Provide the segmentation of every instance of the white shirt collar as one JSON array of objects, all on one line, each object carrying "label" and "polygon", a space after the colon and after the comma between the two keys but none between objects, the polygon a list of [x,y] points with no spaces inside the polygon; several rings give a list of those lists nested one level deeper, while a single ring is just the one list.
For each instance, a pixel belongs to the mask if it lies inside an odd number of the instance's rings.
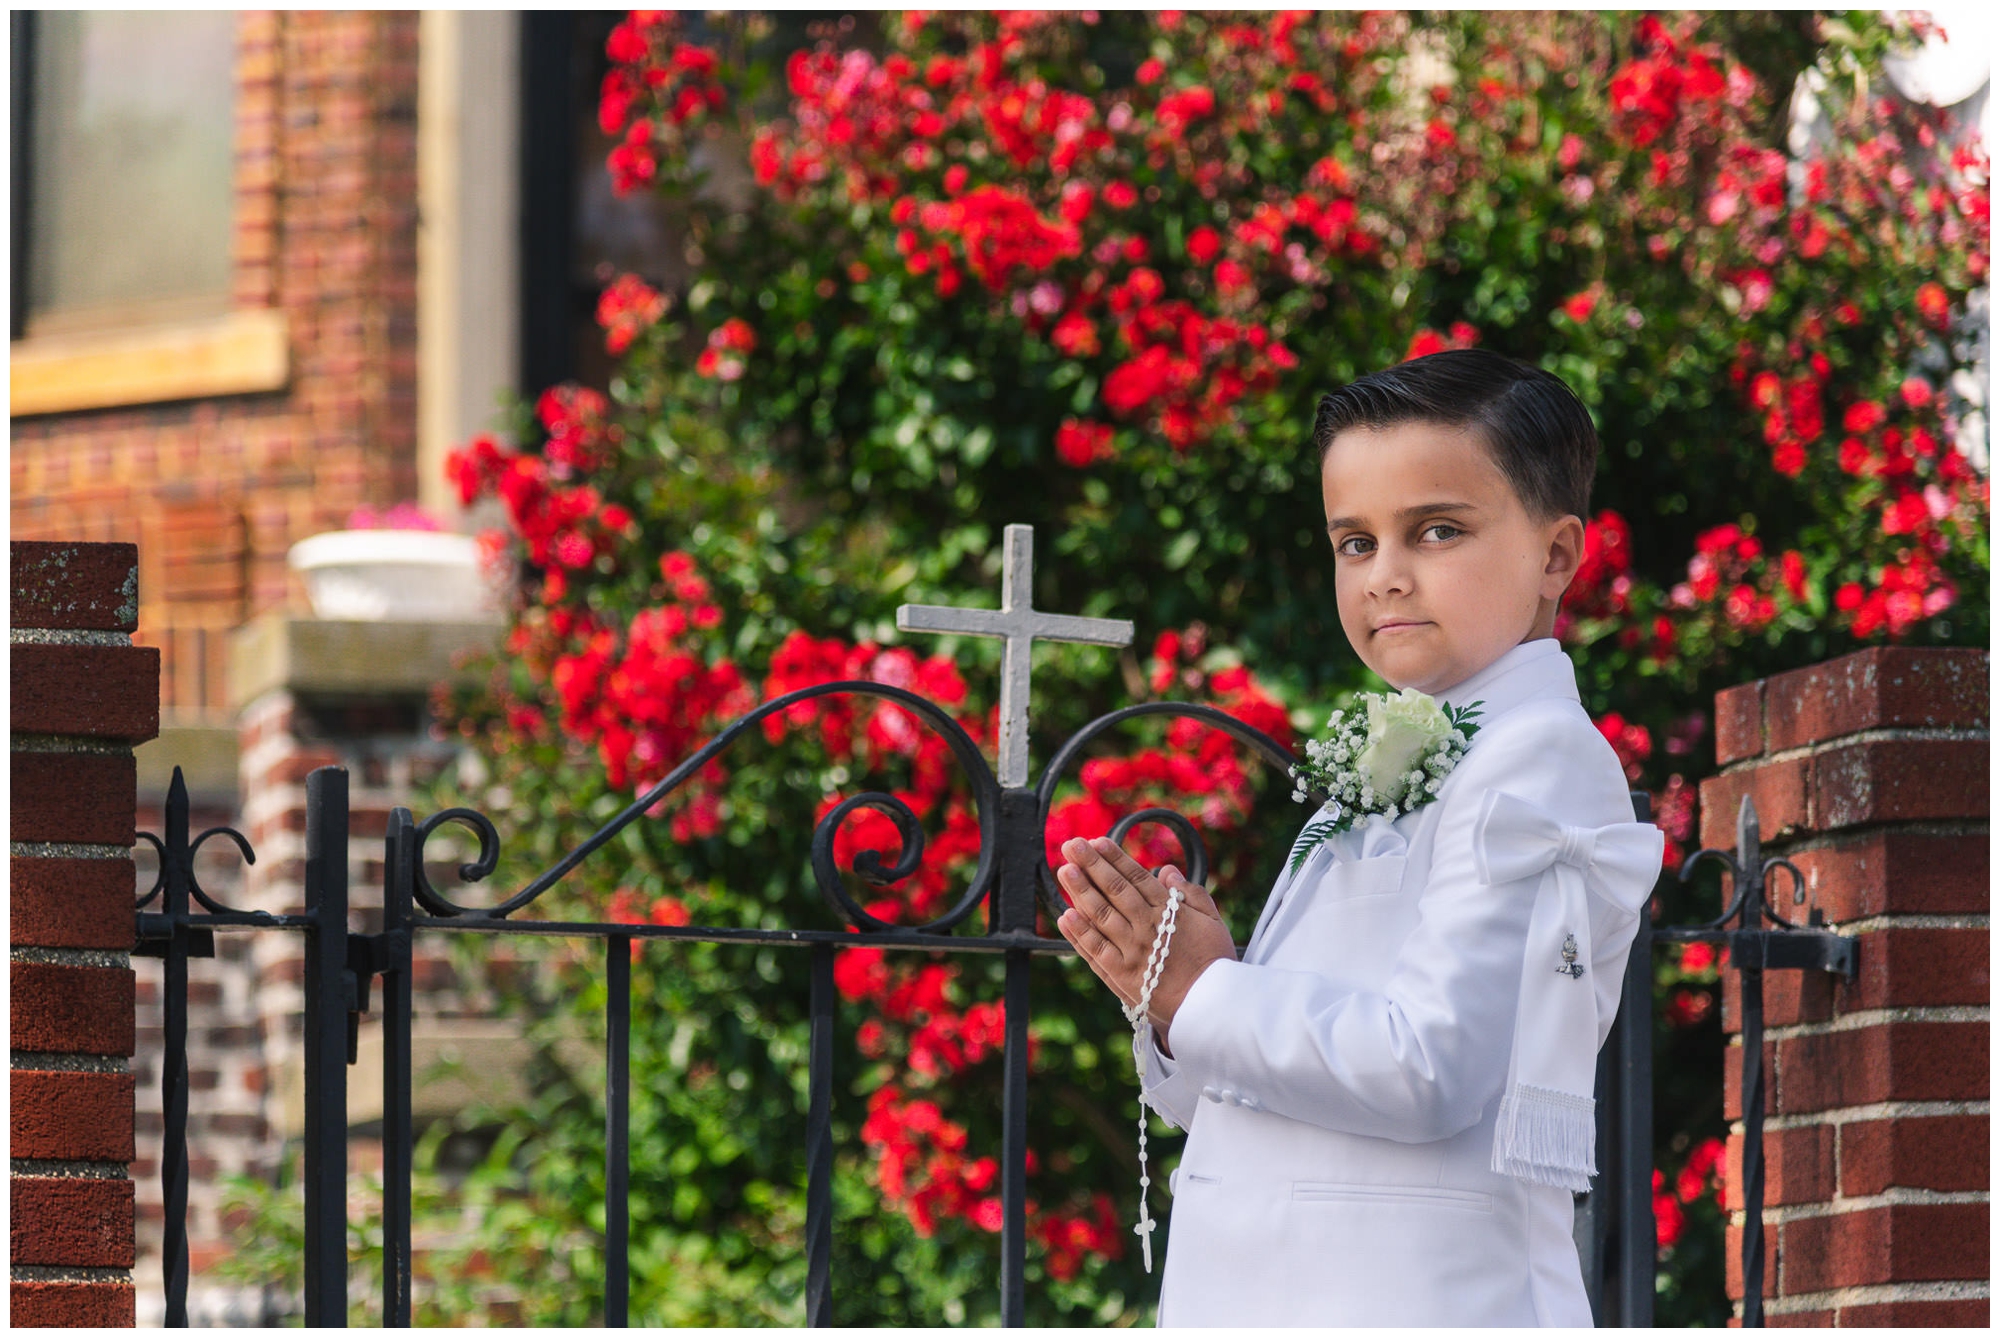
[{"label": "white shirt collar", "polygon": [[1504,713],[1532,699],[1548,697],[1580,701],[1573,664],[1556,639],[1549,637],[1528,640],[1510,649],[1482,669],[1453,686],[1431,695],[1455,707],[1483,701],[1477,724],[1488,725]]}]

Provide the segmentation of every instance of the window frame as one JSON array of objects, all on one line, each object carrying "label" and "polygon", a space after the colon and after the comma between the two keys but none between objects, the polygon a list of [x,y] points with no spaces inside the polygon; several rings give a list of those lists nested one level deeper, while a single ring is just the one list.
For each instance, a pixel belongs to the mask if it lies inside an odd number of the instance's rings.
[{"label": "window frame", "polygon": [[[290,380],[289,327],[284,311],[270,303],[255,304],[242,301],[245,258],[237,253],[232,235],[231,290],[217,302],[135,302],[93,313],[89,324],[28,333],[27,323],[33,180],[33,97],[38,54],[34,11],[10,12],[11,106],[11,183],[10,418],[283,390]],[[243,214],[247,195],[240,141],[234,150],[232,219]],[[238,117],[246,90],[242,75],[239,15],[239,43],[234,77]]]}]

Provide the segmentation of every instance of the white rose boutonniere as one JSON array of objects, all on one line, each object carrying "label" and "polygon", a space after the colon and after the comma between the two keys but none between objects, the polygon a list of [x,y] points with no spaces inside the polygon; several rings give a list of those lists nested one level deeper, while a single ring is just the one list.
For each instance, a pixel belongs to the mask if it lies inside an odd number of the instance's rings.
[{"label": "white rose boutonniere", "polygon": [[1456,765],[1479,726],[1473,723],[1483,702],[1453,708],[1411,688],[1392,695],[1361,693],[1355,710],[1333,712],[1328,722],[1330,736],[1306,742],[1307,764],[1290,769],[1295,781],[1294,800],[1303,803],[1318,795],[1325,818],[1310,825],[1294,845],[1290,865],[1295,873],[1316,846],[1374,812],[1393,818],[1434,800],[1445,777]]}]

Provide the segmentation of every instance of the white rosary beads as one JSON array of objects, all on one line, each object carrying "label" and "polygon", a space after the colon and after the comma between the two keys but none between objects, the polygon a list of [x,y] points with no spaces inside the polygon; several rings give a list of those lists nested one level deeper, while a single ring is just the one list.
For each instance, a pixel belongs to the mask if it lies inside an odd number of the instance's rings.
[{"label": "white rosary beads", "polygon": [[1144,1090],[1147,1073],[1147,1045],[1145,1035],[1151,998],[1165,967],[1184,894],[1178,885],[1168,888],[1168,896],[1142,977],[1139,996],[1135,1003],[1122,1009],[1136,1038],[1135,1053],[1140,1089],[1138,1117],[1138,1147],[1140,1167],[1140,1219],[1134,1230],[1141,1237],[1145,1271],[1150,1274],[1152,1263],[1151,1237],[1157,1225],[1151,1217],[1148,1196],[1149,1185],[1147,1147],[1148,1141],[1146,1108]]}]

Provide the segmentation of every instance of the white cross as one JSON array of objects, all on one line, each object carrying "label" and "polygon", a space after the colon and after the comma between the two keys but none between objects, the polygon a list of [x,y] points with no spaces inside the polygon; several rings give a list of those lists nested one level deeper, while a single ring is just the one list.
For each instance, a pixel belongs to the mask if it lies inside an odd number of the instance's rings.
[{"label": "white cross", "polygon": [[1004,638],[998,750],[1000,783],[1007,788],[1025,787],[1028,779],[1028,719],[1030,696],[1030,649],[1035,639],[1124,647],[1132,643],[1135,628],[1131,620],[1089,618],[1040,612],[1032,608],[1032,526],[1015,524],[1004,529],[1002,606],[999,611],[942,606],[899,605],[896,625],[902,630],[994,636]]}]

